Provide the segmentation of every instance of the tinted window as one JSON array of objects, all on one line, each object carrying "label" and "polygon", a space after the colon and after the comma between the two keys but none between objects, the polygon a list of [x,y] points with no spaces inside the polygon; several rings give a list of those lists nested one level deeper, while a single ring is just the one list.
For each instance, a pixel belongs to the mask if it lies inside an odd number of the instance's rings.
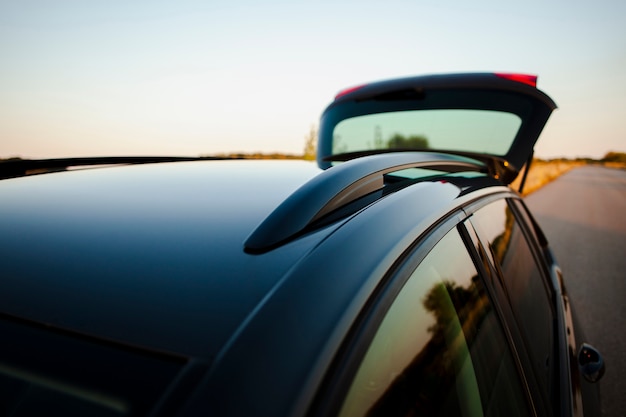
[{"label": "tinted window", "polygon": [[411,274],[386,313],[358,369],[340,413],[341,416],[500,416],[520,416],[529,414],[517,370],[502,330],[476,269],[457,230],[453,229],[435,247]]},{"label": "tinted window", "polygon": [[439,110],[417,110],[376,113],[346,119],[337,124],[333,132],[333,154],[376,149],[408,148],[417,149],[448,149],[505,154],[513,141],[521,124],[521,118],[514,114],[497,111],[477,110],[437,109]]},{"label": "tinted window", "polygon": [[[528,210],[521,200],[513,199],[509,201],[515,206],[520,217],[520,223],[528,225],[527,229],[530,234],[531,238],[538,242],[541,240],[541,237],[537,235],[538,230],[534,227],[535,224]],[[541,231],[538,232],[541,233]]]},{"label": "tinted window", "polygon": [[543,276],[524,235],[514,215],[505,200],[499,200],[477,211],[472,218],[472,222],[484,241],[489,242],[489,251],[503,280],[505,294],[510,304],[517,326],[520,330],[540,387],[544,393],[550,393],[553,344],[553,317],[550,299]]}]

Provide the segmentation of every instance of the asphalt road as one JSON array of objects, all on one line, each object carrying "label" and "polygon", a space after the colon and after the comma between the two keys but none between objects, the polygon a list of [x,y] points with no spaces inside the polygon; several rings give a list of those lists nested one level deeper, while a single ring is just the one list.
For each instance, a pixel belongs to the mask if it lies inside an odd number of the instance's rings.
[{"label": "asphalt road", "polygon": [[580,320],[588,342],[600,350],[604,357],[606,365],[606,374],[600,383],[603,417],[626,417],[626,306],[626,170],[587,166],[570,171],[525,199],[527,204],[544,231],[563,271],[567,288]]}]

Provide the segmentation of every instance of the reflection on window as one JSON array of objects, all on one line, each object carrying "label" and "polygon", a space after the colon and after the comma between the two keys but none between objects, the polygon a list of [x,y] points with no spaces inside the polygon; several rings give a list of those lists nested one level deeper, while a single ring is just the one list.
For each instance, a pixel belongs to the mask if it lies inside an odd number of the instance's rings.
[{"label": "reflection on window", "polygon": [[437,109],[439,110],[419,110],[388,112],[365,115],[346,119],[337,124],[333,132],[333,154],[379,149],[434,149],[481,152],[502,155],[507,152],[521,125],[521,119],[515,114],[497,111],[475,110]]},{"label": "reflection on window", "polygon": [[551,393],[551,371],[554,365],[551,361],[553,341],[551,303],[543,278],[526,239],[505,200],[499,200],[477,211],[472,218],[472,222],[483,239],[489,242],[491,255],[504,280],[505,290],[510,302],[516,322],[524,338],[526,349],[530,354],[536,376],[543,393]]},{"label": "reflection on window", "polygon": [[415,270],[400,292],[385,316],[359,368],[340,413],[341,416],[517,416],[528,415],[525,399],[514,364],[500,326],[476,270],[456,229],[445,236]]}]

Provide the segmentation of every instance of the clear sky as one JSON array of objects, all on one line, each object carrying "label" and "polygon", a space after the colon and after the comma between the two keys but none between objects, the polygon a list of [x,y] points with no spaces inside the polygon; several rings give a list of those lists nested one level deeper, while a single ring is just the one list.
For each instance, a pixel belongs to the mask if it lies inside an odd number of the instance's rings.
[{"label": "clear sky", "polygon": [[609,149],[626,152],[626,0],[588,0],[507,2],[502,0],[448,1],[300,1],[196,0],[163,1],[159,0],[0,0],[0,157],[20,156],[30,158],[118,155],[198,155],[233,151],[302,153],[306,132],[340,89],[369,81],[427,73],[505,71],[539,74],[539,87],[559,104],[535,149],[539,157],[602,157]]}]

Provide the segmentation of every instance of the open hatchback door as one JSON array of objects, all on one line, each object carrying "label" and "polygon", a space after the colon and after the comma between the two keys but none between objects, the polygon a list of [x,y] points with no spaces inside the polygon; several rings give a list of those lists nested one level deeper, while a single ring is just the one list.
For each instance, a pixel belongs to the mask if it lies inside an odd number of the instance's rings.
[{"label": "open hatchback door", "polygon": [[536,88],[537,76],[522,74],[483,73],[477,74],[432,75],[383,81],[351,88],[340,92],[323,113],[320,126],[317,160],[320,168],[327,169],[337,162],[377,153],[418,150],[458,154],[481,160],[488,166],[491,174],[506,184],[510,184],[517,176],[524,165],[532,159],[534,145],[556,104],[551,98]]}]

